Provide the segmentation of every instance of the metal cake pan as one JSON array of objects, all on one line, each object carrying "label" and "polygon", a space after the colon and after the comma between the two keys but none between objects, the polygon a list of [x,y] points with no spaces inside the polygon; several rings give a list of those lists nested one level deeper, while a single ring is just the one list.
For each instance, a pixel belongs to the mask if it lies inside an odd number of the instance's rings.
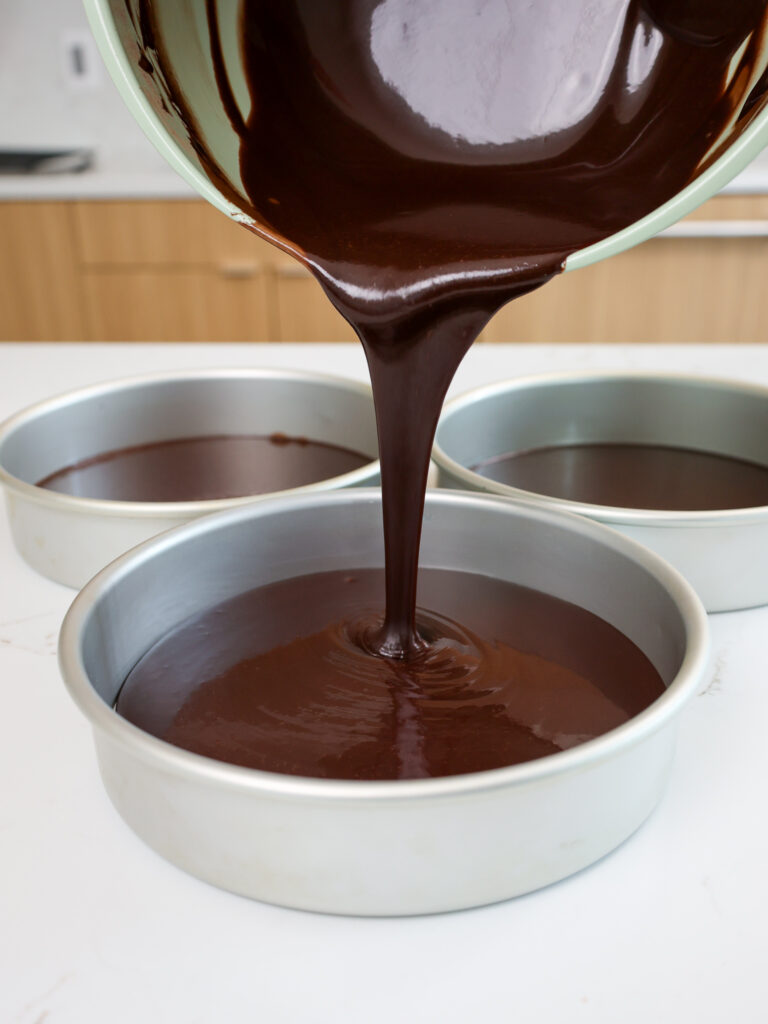
[{"label": "metal cake pan", "polygon": [[440,485],[536,502],[547,508],[580,514],[610,526],[649,547],[675,566],[693,585],[709,612],[743,609],[768,603],[768,507],[692,512],[619,508],[573,501],[537,494],[487,479],[467,468],[495,455],[553,445],[608,442],[665,445],[698,449],[768,465],[768,388],[747,383],[687,375],[635,373],[568,373],[515,379],[468,392],[447,404],[438,426],[433,454]]},{"label": "metal cake pan", "polygon": [[289,494],[377,484],[379,477],[378,448],[372,394],[368,384],[316,373],[269,369],[222,369],[147,375],[91,386],[47,400],[16,414],[0,426],[0,483],[4,484],[13,540],[20,554],[31,567],[56,582],[78,588],[118,555],[155,534],[203,515],[259,500],[264,496],[181,502],[133,502],[89,499],[56,493],[35,485],[55,470],[106,451],[167,439],[212,434],[268,434],[279,432],[352,448],[371,456],[371,463],[349,473],[281,493]]},{"label": "metal cake pan", "polygon": [[202,519],[156,538],[115,561],[84,588],[66,617],[60,636],[60,666],[67,688],[92,725],[102,777],[111,800],[130,827],[157,852],[186,871],[222,888],[264,901],[308,910],[364,915],[402,915],[453,910],[504,900],[562,879],[601,858],[635,831],[658,802],[669,774],[680,710],[698,687],[707,656],[707,620],[701,604],[685,580],[657,556],[619,534],[586,519],[466,493],[435,491],[427,493],[421,565],[469,571],[518,582],[583,606],[619,628],[649,656],[668,688],[646,711],[609,733],[570,750],[517,766],[443,778],[382,782],[319,780],[264,772],[226,764],[171,746],[132,725],[112,710],[116,695],[129,670],[155,642],[192,615],[255,586],[308,573],[383,565],[380,494],[370,489],[272,499]]}]

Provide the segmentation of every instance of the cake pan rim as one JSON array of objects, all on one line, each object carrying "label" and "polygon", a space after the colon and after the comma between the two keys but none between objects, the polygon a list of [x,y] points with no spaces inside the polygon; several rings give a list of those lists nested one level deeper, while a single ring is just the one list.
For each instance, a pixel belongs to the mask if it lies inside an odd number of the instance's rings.
[{"label": "cake pan rim", "polygon": [[237,497],[175,502],[156,502],[97,499],[64,494],[24,481],[6,469],[2,461],[4,445],[14,433],[40,417],[86,400],[107,397],[114,392],[158,384],[207,380],[280,380],[341,386],[372,399],[372,388],[365,382],[339,375],[289,368],[271,367],[267,368],[217,367],[174,371],[162,371],[109,379],[57,394],[26,407],[0,422],[0,484],[19,496],[48,508],[106,517],[175,518],[182,516],[202,516],[277,495],[286,497],[301,493],[354,486],[359,482],[364,483],[379,472],[379,460],[375,459],[350,472],[286,490]]},{"label": "cake pan rim", "polygon": [[600,521],[605,525],[648,526],[661,529],[698,528],[756,525],[768,523],[768,505],[718,510],[690,510],[641,509],[596,504],[551,496],[494,481],[464,466],[453,458],[442,448],[439,438],[441,427],[451,415],[477,403],[496,396],[551,385],[623,382],[629,380],[686,384],[708,388],[725,388],[758,396],[768,401],[768,387],[737,379],[660,371],[650,372],[642,370],[620,371],[585,370],[525,375],[467,390],[445,404],[437,427],[432,457],[439,470],[449,475],[473,491],[508,500],[512,499],[530,502],[551,509]]},{"label": "cake pan rim", "polygon": [[[101,570],[74,599],[61,627],[58,655],[60,670],[69,694],[93,727],[152,767],[204,784],[224,785],[260,796],[331,802],[379,801],[385,803],[476,795],[589,768],[638,743],[670,723],[693,694],[703,674],[709,652],[709,634],[706,612],[692,587],[679,572],[658,555],[615,530],[583,517],[546,508],[532,502],[513,502],[490,495],[443,489],[427,493],[427,505],[459,504],[468,508],[494,505],[520,511],[595,538],[651,573],[671,596],[685,625],[686,647],[682,663],[663,694],[645,710],[611,731],[570,749],[520,764],[474,773],[426,779],[349,781],[285,775],[223,763],[182,749],[157,738],[126,721],[97,694],[88,677],[80,655],[80,639],[99,599],[135,568],[166,549],[193,539],[196,535],[244,518],[287,512],[296,506],[297,497],[274,496],[248,507],[232,508],[185,524],[142,543]],[[303,496],[300,501],[328,505],[359,502],[381,504],[378,489],[362,488]]]}]

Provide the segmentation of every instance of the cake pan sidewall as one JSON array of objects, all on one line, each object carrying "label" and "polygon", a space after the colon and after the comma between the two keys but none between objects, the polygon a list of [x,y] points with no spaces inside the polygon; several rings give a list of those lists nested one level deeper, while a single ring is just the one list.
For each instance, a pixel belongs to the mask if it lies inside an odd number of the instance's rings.
[{"label": "cake pan sidewall", "polygon": [[[13,472],[8,464],[14,446],[25,433],[38,432],[43,446],[46,421],[56,424],[56,434],[66,433],[66,418],[93,415],[95,434],[98,438],[96,409],[108,414],[111,400],[117,398],[135,405],[137,419],[141,415],[142,403],[151,403],[152,390],[214,386],[223,392],[226,387],[255,389],[275,387],[290,388],[298,399],[303,392],[311,396],[320,416],[332,418],[340,400],[357,411],[346,422],[350,447],[361,437],[376,436],[372,392],[367,384],[342,377],[302,371],[277,369],[215,369],[149,374],[116,380],[71,391],[31,406],[0,424],[0,482],[4,487],[12,537],[19,554],[34,569],[53,581],[78,589],[106,565],[127,550],[157,534],[198,517],[272,497],[272,494],[199,501],[153,502],[98,500],[62,494],[37,486],[24,477],[26,468]],[[379,481],[380,467],[377,459],[351,472],[280,493],[288,495],[374,485]],[[288,414],[284,424],[289,425],[293,413]],[[81,457],[74,451],[71,463]],[[232,412],[233,421],[241,414]]]},{"label": "cake pan sidewall", "polygon": [[[218,886],[268,902],[326,912],[372,915],[439,912],[499,901],[557,881],[594,862],[624,840],[642,823],[659,799],[669,772],[679,712],[698,687],[707,657],[707,617],[689,586],[659,559],[609,529],[579,518],[462,493],[432,492],[427,497],[425,552],[428,565],[435,549],[430,538],[452,516],[452,550],[457,550],[457,516],[475,533],[475,550],[491,561],[501,555],[477,539],[518,522],[530,530],[563,529],[564,543],[576,553],[583,542],[604,545],[606,557],[624,559],[634,587],[648,573],[649,586],[659,589],[661,616],[679,616],[677,643],[685,642],[685,658],[667,692],[646,711],[611,733],[562,754],[510,768],[448,778],[375,783],[295,778],[226,765],[177,749],[142,732],[120,718],[96,691],[101,685],[110,695],[121,680],[92,678],[84,664],[83,641],[99,608],[108,608],[110,593],[164,551],[193,552],[195,538],[246,525],[282,520],[300,510],[314,517],[320,531],[352,512],[354,521],[368,518],[359,536],[345,528],[345,544],[378,534],[379,493],[360,490],[292,499],[277,499],[199,520],[141,546],[99,574],[75,601],[62,629],[60,662],[66,685],[93,725],[102,775],[112,802],[131,827],[155,850],[187,871]],[[122,657],[127,665],[140,652],[130,649],[130,635]]]},{"label": "cake pan sidewall", "polygon": [[359,916],[405,916],[450,912],[500,902],[556,883],[595,863],[629,838],[653,812],[666,787],[674,755],[678,723],[677,718],[610,757],[575,770],[514,785],[438,797],[330,799],[257,794],[187,776],[147,763],[101,730],[94,730],[100,773],[111,802],[128,826],[155,852],[188,873],[219,888],[260,901],[306,911]]}]

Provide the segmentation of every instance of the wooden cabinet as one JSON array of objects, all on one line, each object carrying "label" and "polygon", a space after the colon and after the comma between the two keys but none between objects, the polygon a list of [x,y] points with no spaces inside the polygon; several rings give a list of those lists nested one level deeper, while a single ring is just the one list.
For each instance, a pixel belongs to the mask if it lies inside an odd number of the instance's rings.
[{"label": "wooden cabinet", "polygon": [[491,322],[485,333],[486,340],[497,342],[653,342],[688,343],[768,342],[768,239],[662,239],[650,241],[633,250],[587,268],[563,275],[537,292],[503,308]]},{"label": "wooden cabinet", "polygon": [[15,340],[77,339],[85,336],[85,324],[77,254],[71,220],[71,210],[66,203],[0,203],[0,340]]},{"label": "wooden cabinet", "polygon": [[263,273],[232,277],[198,268],[170,268],[159,271],[153,268],[119,268],[89,269],[83,274],[83,289],[90,339],[105,341],[208,341],[213,340],[240,341],[266,341],[275,337],[270,325],[266,284]]},{"label": "wooden cabinet", "polygon": [[571,342],[768,343],[768,196],[740,197],[715,197],[667,234],[584,269],[563,274],[538,291],[500,310],[483,334],[491,342]]},{"label": "wooden cabinet", "polygon": [[273,247],[202,202],[131,202],[77,203],[72,207],[89,336],[95,340],[236,341],[271,340],[280,335],[273,318],[270,258]]},{"label": "wooden cabinet", "polygon": [[210,269],[227,267],[232,261],[255,269],[268,262],[273,247],[201,200],[177,201],[107,201],[77,202],[72,204],[74,227],[81,263],[88,268],[116,265],[165,268],[180,265],[206,267]]},{"label": "wooden cabinet", "polygon": [[279,325],[281,340],[293,341],[335,342],[356,340],[356,335],[348,323],[335,309],[317,282],[307,270],[295,260],[283,253],[279,253],[274,268],[273,291],[276,308],[276,320]]},{"label": "wooden cabinet", "polygon": [[[355,336],[302,265],[199,200],[0,203],[0,340],[349,341]],[[583,270],[566,274],[499,312],[483,334],[483,341],[501,342],[768,342],[768,196],[716,197],[667,235]]]}]

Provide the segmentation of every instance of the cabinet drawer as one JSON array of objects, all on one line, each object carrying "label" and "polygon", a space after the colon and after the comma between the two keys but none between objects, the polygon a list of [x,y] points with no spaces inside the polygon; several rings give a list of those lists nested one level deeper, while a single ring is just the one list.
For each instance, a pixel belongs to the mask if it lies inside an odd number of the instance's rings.
[{"label": "cabinet drawer", "polygon": [[273,279],[276,308],[276,319],[279,326],[281,341],[333,342],[356,341],[356,335],[345,319],[337,312],[316,281],[298,262],[283,254],[284,258],[274,269]]},{"label": "cabinet drawer", "polygon": [[255,268],[267,264],[275,248],[203,201],[183,201],[77,202],[74,211],[80,261],[86,266],[117,265],[166,266],[173,265],[224,266],[234,263]]},{"label": "cabinet drawer", "polygon": [[490,323],[483,337],[493,342],[573,342],[768,343],[768,290],[764,285],[768,263],[768,240],[760,238],[659,238],[598,264],[566,274],[533,293],[505,307]]},{"label": "cabinet drawer", "polygon": [[204,270],[190,269],[117,270],[88,270],[84,272],[84,292],[91,339],[98,341],[274,341],[265,275],[227,276]]},{"label": "cabinet drawer", "polygon": [[69,209],[62,203],[32,202],[28,203],[0,203],[0,341],[82,341],[84,330],[80,276],[77,268]]},{"label": "cabinet drawer", "polygon": [[768,195],[748,194],[746,195],[718,195],[704,203],[685,218],[686,221],[703,220],[719,221],[726,220],[763,220],[768,219]]}]

